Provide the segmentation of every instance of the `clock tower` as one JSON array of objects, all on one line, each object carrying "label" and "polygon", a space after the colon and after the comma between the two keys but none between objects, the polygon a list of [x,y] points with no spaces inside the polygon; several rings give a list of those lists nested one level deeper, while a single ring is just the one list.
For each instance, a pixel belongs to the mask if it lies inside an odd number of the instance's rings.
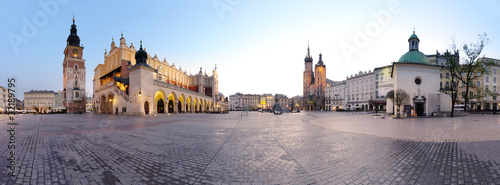
[{"label": "clock tower", "polygon": [[73,24],[71,25],[70,34],[67,39],[67,45],[64,51],[63,72],[63,97],[64,105],[69,113],[85,113],[85,96],[86,92],[85,89],[86,85],[85,81],[86,77],[85,61],[86,60],[82,59],[83,55],[83,48],[80,44],[80,40],[76,28],[74,14],[73,17]]}]

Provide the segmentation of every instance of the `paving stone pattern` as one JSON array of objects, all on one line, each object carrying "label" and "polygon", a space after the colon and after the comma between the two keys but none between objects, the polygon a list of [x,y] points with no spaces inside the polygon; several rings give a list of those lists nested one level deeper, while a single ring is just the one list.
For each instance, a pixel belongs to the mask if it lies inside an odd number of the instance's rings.
[{"label": "paving stone pattern", "polygon": [[[70,114],[46,115],[17,115],[16,138],[16,161],[18,170],[14,177],[10,177],[7,170],[9,151],[7,147],[9,136],[6,116],[0,116],[0,172],[0,184],[500,184],[500,143],[494,134],[483,135],[474,125],[461,125],[461,129],[468,129],[472,135],[461,140],[453,133],[448,133],[446,119],[434,119],[435,126],[444,131],[435,137],[425,138],[418,131],[426,132],[434,127],[425,120],[406,119],[413,124],[404,125],[399,124],[396,129],[391,129],[394,120],[375,118],[371,115],[340,113],[305,112],[298,114],[275,115],[267,113],[251,113],[243,115],[237,111],[222,115],[210,114],[182,114],[141,117],[89,114],[76,115]],[[488,117],[473,117],[480,122],[493,122],[486,125],[490,130],[500,126],[493,114]],[[357,122],[371,122],[364,125]],[[372,124],[383,125],[378,128]],[[403,129],[406,135],[400,134]]]}]

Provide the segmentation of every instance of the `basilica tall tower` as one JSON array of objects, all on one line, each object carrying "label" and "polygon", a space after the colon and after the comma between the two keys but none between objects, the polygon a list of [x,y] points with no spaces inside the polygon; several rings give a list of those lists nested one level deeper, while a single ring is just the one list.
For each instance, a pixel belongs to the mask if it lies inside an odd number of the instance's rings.
[{"label": "basilica tall tower", "polygon": [[71,25],[70,34],[67,39],[67,45],[64,51],[63,72],[63,91],[64,105],[69,113],[85,113],[85,89],[86,85],[85,80],[86,79],[85,72],[86,72],[85,65],[85,61],[86,60],[82,59],[83,55],[83,48],[80,44],[80,39],[77,33],[77,29],[75,23],[75,19],[73,15],[73,24]]},{"label": "basilica tall tower", "polygon": [[327,80],[326,75],[326,66],[323,62],[322,58],[322,54],[319,54],[319,60],[313,70],[313,59],[310,54],[310,50],[308,45],[307,54],[304,59],[305,69],[303,73],[303,110],[313,111],[314,110],[324,110],[325,102],[325,92]]}]

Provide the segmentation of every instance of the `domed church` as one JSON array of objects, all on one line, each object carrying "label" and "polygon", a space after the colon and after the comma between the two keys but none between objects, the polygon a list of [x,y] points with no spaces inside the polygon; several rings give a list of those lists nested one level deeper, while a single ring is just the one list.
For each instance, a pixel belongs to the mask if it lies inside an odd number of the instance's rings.
[{"label": "domed church", "polygon": [[[405,112],[407,116],[413,115],[420,116],[431,116],[432,114],[440,111],[440,70],[442,66],[430,63],[430,62],[426,55],[419,51],[419,43],[420,41],[414,31],[408,40],[409,46],[409,51],[402,55],[398,61],[393,63],[391,76],[394,80],[394,90],[402,89],[408,93],[410,99],[405,105],[400,107],[400,112],[402,116]],[[388,107],[393,106],[393,110],[397,111],[397,107],[390,101],[387,101]]]}]

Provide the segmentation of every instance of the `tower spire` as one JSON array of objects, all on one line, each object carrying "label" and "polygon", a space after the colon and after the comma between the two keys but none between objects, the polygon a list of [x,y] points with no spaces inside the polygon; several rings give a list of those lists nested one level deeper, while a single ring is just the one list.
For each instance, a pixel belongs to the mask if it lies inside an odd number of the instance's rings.
[{"label": "tower spire", "polygon": [[73,19],[73,24],[75,24],[75,15],[73,11],[73,17],[72,21]]}]

